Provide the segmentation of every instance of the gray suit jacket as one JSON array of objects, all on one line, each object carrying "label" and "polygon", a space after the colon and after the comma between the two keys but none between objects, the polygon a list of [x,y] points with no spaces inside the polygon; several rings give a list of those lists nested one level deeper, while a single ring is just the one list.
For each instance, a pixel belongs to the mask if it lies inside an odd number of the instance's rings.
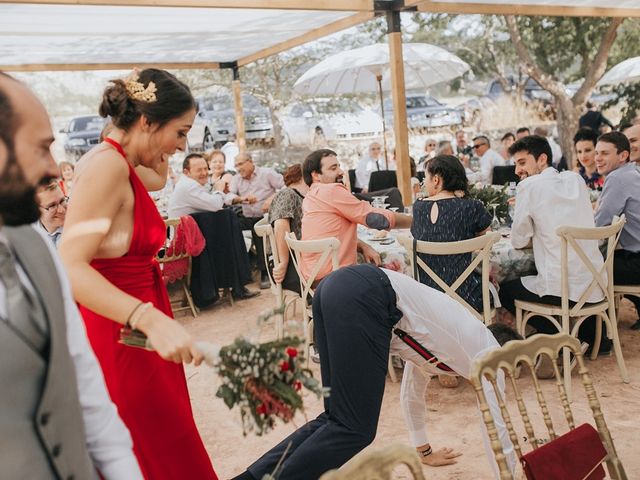
[{"label": "gray suit jacket", "polygon": [[73,363],[67,345],[65,311],[57,270],[43,239],[29,226],[3,228],[22,266],[38,294],[47,316],[48,328],[48,346],[40,351],[34,349],[37,339],[28,338],[35,333],[29,326],[12,326],[0,321],[0,384],[2,388],[0,395],[0,479],[47,479],[80,480],[96,478],[96,473],[87,451],[82,413],[78,398],[78,390]]}]

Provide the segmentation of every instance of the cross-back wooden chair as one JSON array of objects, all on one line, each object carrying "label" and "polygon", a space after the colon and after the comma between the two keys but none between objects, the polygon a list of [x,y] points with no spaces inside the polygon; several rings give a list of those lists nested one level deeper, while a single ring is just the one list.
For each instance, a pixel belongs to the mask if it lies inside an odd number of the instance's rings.
[{"label": "cross-back wooden chair", "polygon": [[[333,271],[339,269],[339,262],[338,253],[340,245],[340,241],[334,237],[324,239],[312,240],[298,240],[292,231],[285,235],[285,240],[290,251],[290,260],[293,261],[300,280],[301,292],[301,296],[303,304],[303,325],[305,341],[305,354],[308,362],[310,345],[313,341],[313,336],[312,309],[307,300],[313,297],[314,293],[313,287],[320,270],[330,259]],[[307,277],[302,274],[300,267],[303,253],[308,254],[319,254]]]},{"label": "cross-back wooden chair", "polygon": [[[510,341],[501,348],[489,352],[475,361],[472,366],[470,380],[475,390],[496,462],[498,466],[501,480],[512,480],[513,476],[510,470],[482,384],[483,378],[491,383],[495,392],[501,415],[518,458],[522,458],[523,450],[519,439],[521,438],[535,450],[543,445],[547,439],[554,440],[559,436],[551,418],[549,407],[557,402],[547,402],[534,371],[536,360],[540,355],[547,355],[551,357],[556,376],[556,385],[561,405],[569,430],[576,429],[574,417],[564,383],[561,379],[557,362],[560,350],[569,351],[575,355],[580,376],[599,436],[607,452],[606,463],[610,478],[620,480],[627,480],[626,474],[617,453],[611,436],[605,421],[591,377],[585,363],[578,339],[566,333],[551,335],[534,335],[525,340]],[[521,364],[528,366],[535,391],[535,397],[541,412],[546,430],[540,435],[535,432],[530,412],[525,403],[518,379],[522,378],[516,372]],[[513,389],[517,411],[521,418],[526,437],[517,434],[509,411],[497,385],[498,373],[501,369],[504,373],[507,384]]]},{"label": "cross-back wooden chair", "polygon": [[[611,225],[602,227],[584,228],[568,226],[560,226],[555,230],[561,239],[561,307],[534,302],[515,300],[516,314],[516,326],[519,333],[524,336],[526,324],[532,316],[542,316],[548,319],[558,330],[576,337],[581,324],[591,316],[596,316],[596,336],[591,355],[592,360],[596,359],[601,341],[602,327],[601,318],[605,323],[608,337],[612,340],[616,360],[624,383],[630,383],[619,340],[613,286],[613,262],[614,252],[625,220],[624,216],[614,218]],[[588,269],[592,276],[590,283],[574,305],[570,307],[569,294],[569,247],[574,250],[581,262],[580,266]],[[607,253],[602,267],[597,267],[585,253],[583,248],[577,241],[596,241],[607,240]],[[563,368],[565,387],[571,401],[571,374],[569,350],[563,352]],[[599,287],[604,295],[604,300],[596,303],[587,303],[590,296]],[[572,326],[571,319],[575,320]]]},{"label": "cross-back wooden chair", "polygon": [[[295,309],[295,300],[300,297],[297,292],[283,289],[282,284],[278,284],[274,281],[271,270],[267,269],[268,276],[271,287],[271,291],[275,298],[276,308],[284,308],[282,316],[277,316],[276,321],[276,333],[278,339],[284,337],[284,326],[288,309],[293,304]],[[268,214],[265,214],[264,218],[259,221],[254,225],[254,229],[257,235],[262,238],[265,265],[269,265],[269,257],[270,255],[275,269],[280,263],[273,227],[268,221]]]},{"label": "cross-back wooden chair", "polygon": [[190,310],[193,317],[197,317],[198,310],[193,301],[190,290],[191,269],[192,261],[191,255],[186,252],[184,248],[178,250],[174,241],[181,221],[178,217],[164,220],[167,231],[164,247],[160,249],[159,253],[155,257],[163,269],[166,264],[178,261],[186,260],[188,264],[186,275],[179,279],[182,289],[184,295],[182,299],[171,302],[171,307],[174,314],[181,311]]},{"label": "cross-back wooden chair", "polygon": [[[500,234],[496,232],[489,232],[485,234],[472,239],[453,242],[430,242],[415,240],[405,235],[398,235],[397,240],[407,249],[415,277],[418,271],[418,267],[424,271],[445,293],[465,306],[474,316],[488,325],[492,322],[493,312],[491,307],[489,285],[490,261],[491,248],[500,238]],[[416,254],[420,253],[434,255],[450,255],[470,253],[477,253],[468,266],[451,285],[447,283],[422,260],[419,256],[414,254],[414,242]],[[482,284],[483,314],[479,313],[465,300],[457,293],[458,289],[480,264],[482,271]],[[418,282],[420,278],[415,278]]]},{"label": "cross-back wooden chair", "polygon": [[391,480],[394,468],[402,463],[407,466],[411,472],[414,480],[425,480],[420,462],[416,450],[406,445],[398,444],[393,444],[384,448],[372,450],[368,450],[356,456],[341,468],[327,472],[320,477],[320,480]]}]

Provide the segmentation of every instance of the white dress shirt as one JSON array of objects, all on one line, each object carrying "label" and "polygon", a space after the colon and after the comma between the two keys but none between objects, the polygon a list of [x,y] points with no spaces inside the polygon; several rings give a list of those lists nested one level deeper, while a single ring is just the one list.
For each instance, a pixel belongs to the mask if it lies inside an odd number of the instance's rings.
[{"label": "white dress shirt", "polygon": [[[382,269],[389,278],[397,296],[397,308],[404,314],[396,326],[409,334],[439,359],[461,376],[467,379],[470,377],[472,362],[486,353],[500,347],[492,333],[462,305],[443,293],[418,282],[404,274],[386,269]],[[449,374],[427,363],[425,359],[407,345],[393,333],[391,343],[391,353],[399,356],[406,362],[401,387],[401,405],[408,428],[411,442],[416,447],[429,443],[426,426],[426,408],[425,393],[431,374]],[[511,469],[515,469],[516,457],[500,412],[499,406],[490,383],[483,380],[483,388]],[[486,452],[490,459],[494,459],[487,433],[482,422]],[[498,385],[504,398],[504,375],[498,377]],[[492,465],[497,478],[498,474],[497,465],[492,461]]]},{"label": "white dress shirt", "polygon": [[209,192],[208,185],[203,185],[188,176],[184,174],[181,175],[169,200],[168,207],[168,214],[170,218],[176,218],[193,213],[208,211],[214,212],[222,209],[225,203],[229,204],[234,196],[217,191]]},{"label": "white dress shirt", "polygon": [[238,145],[234,142],[227,142],[222,146],[221,150],[225,156],[225,171],[229,171],[236,172],[235,165],[235,158],[239,153],[239,149]]},{"label": "white dress shirt", "polygon": [[496,151],[490,148],[479,158],[480,167],[479,171],[475,172],[470,175],[468,175],[470,183],[481,183],[489,185],[492,185],[493,168],[497,166],[506,166],[506,160]]},{"label": "white dress shirt", "polygon": [[547,139],[552,152],[552,163],[554,167],[557,167],[562,157],[562,150],[560,146],[553,137],[549,136]]},{"label": "white dress shirt", "polygon": [[394,166],[395,162],[389,160],[389,166],[388,170],[386,164],[383,154],[377,160],[365,154],[359,160],[355,170],[356,179],[356,183],[355,187],[364,189],[368,189],[372,171],[391,170],[395,170]]},{"label": "white dress shirt", "polygon": [[[83,417],[87,449],[94,465],[106,480],[119,480],[123,479],[142,480],[143,477],[132,449],[133,445],[130,433],[118,415],[116,407],[110,399],[100,367],[89,344],[81,317],[73,298],[66,275],[51,241],[42,235],[56,266],[61,287],[64,302],[68,347],[74,365],[78,388],[78,394]],[[6,291],[4,284],[0,280],[0,315],[7,316]],[[25,272],[18,263],[16,269],[23,285],[35,295],[34,289]],[[8,243],[5,235],[0,230],[0,241]]]},{"label": "white dress shirt", "polygon": [[[548,167],[539,174],[531,176],[520,182],[516,190],[516,203],[511,235],[511,242],[515,248],[524,248],[532,241],[537,275],[524,277],[521,280],[524,287],[540,296],[549,295],[561,297],[561,239],[555,232],[557,227],[563,225],[591,228],[595,227],[593,211],[587,186],[578,173],[567,171],[559,172],[552,167]],[[576,302],[592,282],[592,274],[570,245],[568,251],[569,279],[569,299]],[[598,271],[602,268],[603,260],[596,241],[578,240],[579,244]],[[603,299],[603,291],[597,286],[589,297],[588,302],[597,302]]]}]

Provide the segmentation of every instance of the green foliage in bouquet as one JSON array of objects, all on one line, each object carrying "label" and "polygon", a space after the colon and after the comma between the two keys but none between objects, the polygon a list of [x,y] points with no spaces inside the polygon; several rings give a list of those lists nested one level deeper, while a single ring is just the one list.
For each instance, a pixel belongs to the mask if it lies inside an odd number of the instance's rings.
[{"label": "green foliage in bouquet", "polygon": [[480,186],[472,185],[469,190],[469,198],[472,198],[481,201],[489,213],[493,216],[493,205],[496,205],[496,216],[500,221],[501,223],[505,223],[509,218],[509,212],[508,203],[509,195],[507,194],[508,188],[507,186],[502,187],[490,186]]},{"label": "green foliage in bouquet", "polygon": [[239,406],[240,410],[244,436],[253,431],[259,436],[272,430],[278,417],[286,423],[292,420],[296,412],[303,409],[303,402],[301,394],[302,386],[319,396],[326,396],[328,391],[314,378],[311,371],[303,366],[305,361],[302,351],[298,349],[302,342],[298,337],[286,337],[280,340],[258,344],[254,344],[243,338],[238,338],[231,344],[222,348],[219,353],[220,357],[215,368],[223,383],[218,389],[216,395],[223,399],[229,409]]}]

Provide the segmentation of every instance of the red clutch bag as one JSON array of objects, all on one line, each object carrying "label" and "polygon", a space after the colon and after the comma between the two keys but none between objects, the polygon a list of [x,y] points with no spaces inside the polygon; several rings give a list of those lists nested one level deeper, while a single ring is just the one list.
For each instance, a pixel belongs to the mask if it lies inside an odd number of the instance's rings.
[{"label": "red clutch bag", "polygon": [[583,424],[578,427],[542,446],[524,455],[521,460],[527,480],[601,480],[605,478],[605,472],[602,464],[606,458],[607,453],[596,429],[589,424]]}]

